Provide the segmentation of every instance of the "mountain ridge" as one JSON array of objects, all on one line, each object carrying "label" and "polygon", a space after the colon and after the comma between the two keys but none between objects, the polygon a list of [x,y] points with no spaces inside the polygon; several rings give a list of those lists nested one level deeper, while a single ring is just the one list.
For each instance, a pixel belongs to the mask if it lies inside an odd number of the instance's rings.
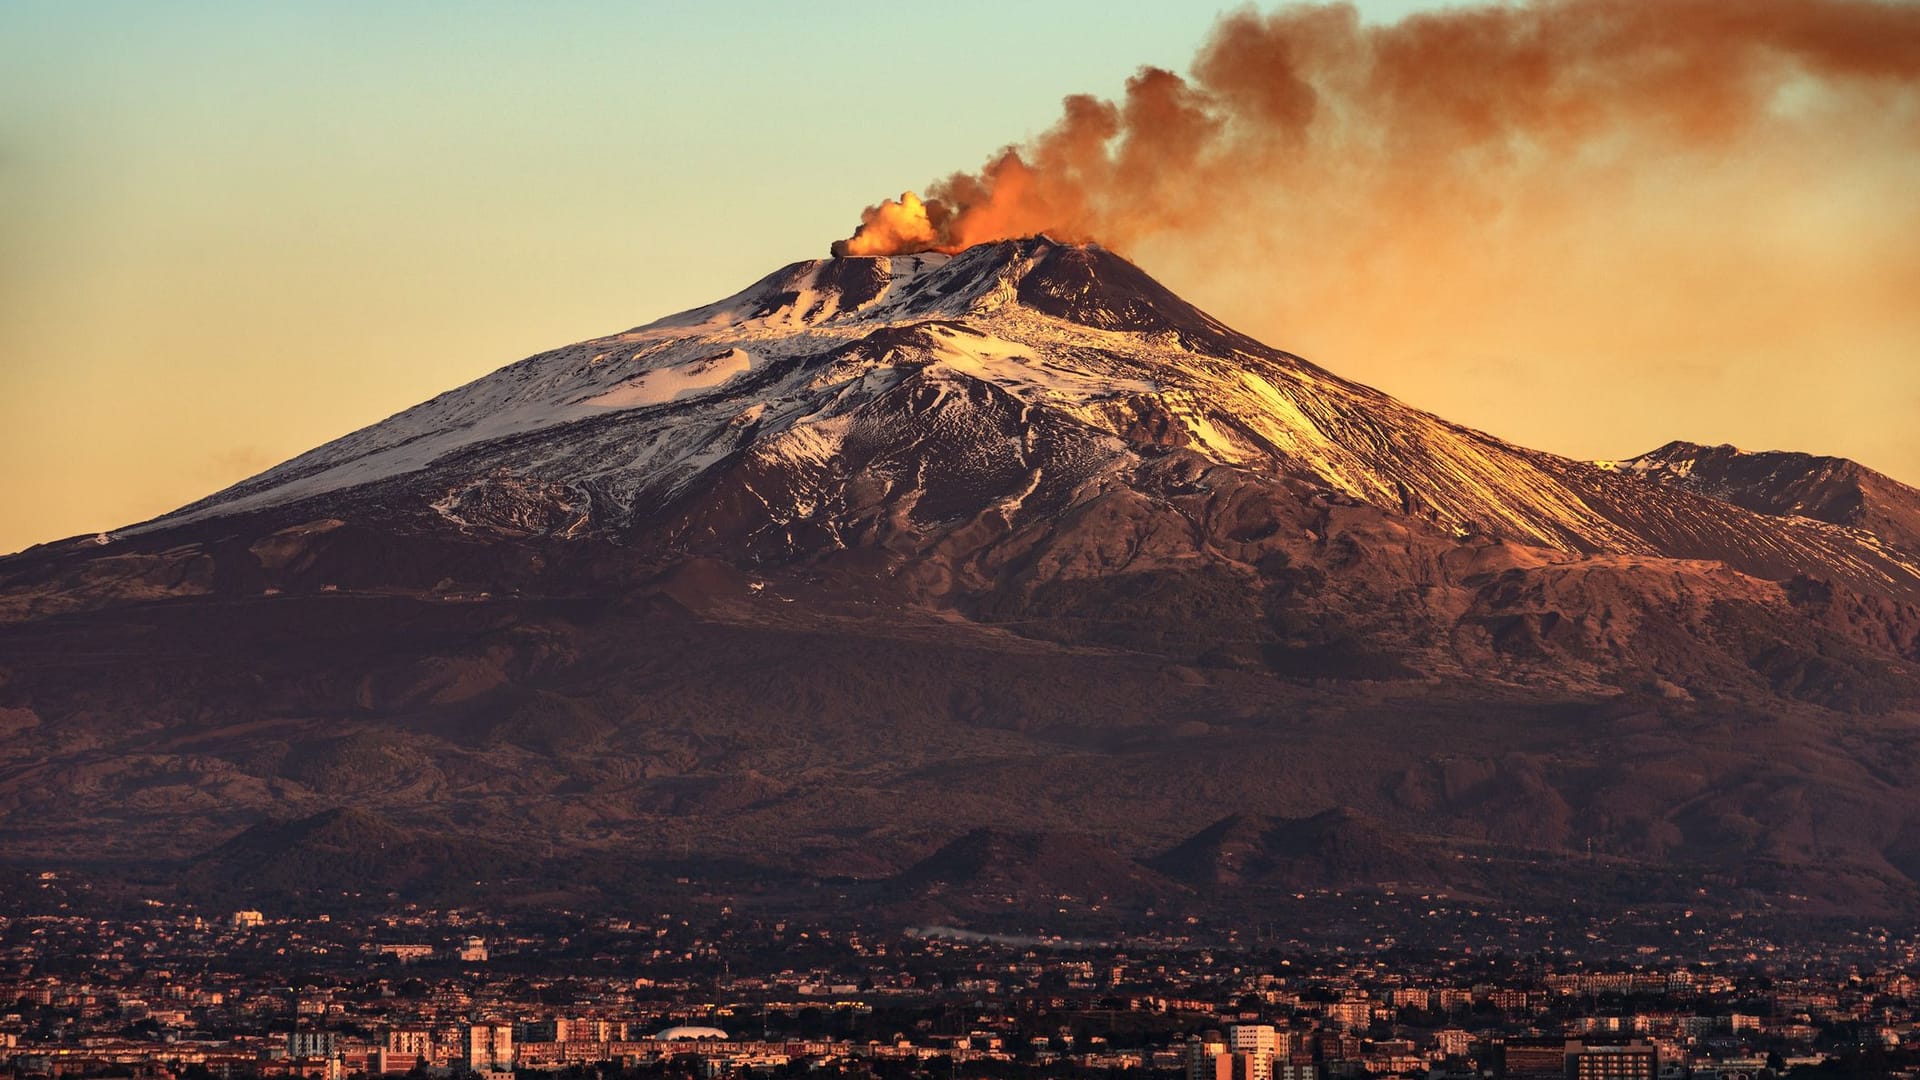
[{"label": "mountain ridge", "polygon": [[[524,360],[122,534],[132,534],[390,481],[439,467],[454,474],[432,507],[458,523],[469,502],[480,502],[479,525],[504,523],[483,504],[507,502],[508,524],[577,528],[643,515],[730,458],[818,452],[835,444],[823,395],[872,394],[876,372],[906,380],[932,372],[1000,384],[1022,404],[1054,406],[1079,425],[1138,446],[1192,449],[1216,462],[1296,472],[1345,495],[1419,514],[1453,529],[1572,552],[1713,557],[1746,542],[1727,562],[1775,578],[1797,563],[1841,569],[1856,586],[1920,597],[1920,572],[1911,556],[1838,542],[1810,523],[1760,531],[1741,518],[1706,522],[1697,506],[1668,510],[1650,528],[1641,493],[1600,473],[1651,474],[1646,454],[1628,471],[1594,466],[1520,448],[1436,418],[1226,329],[1109,252],[1038,239],[981,246],[956,256],[811,260],[788,265],[724,301]],[[1134,336],[1171,336],[1178,348],[1094,358],[1077,369],[1016,363],[1051,345],[1082,361],[1104,341],[1044,341],[1047,320]],[[597,428],[631,429],[637,413],[647,438],[671,449],[618,462],[594,437]],[[542,470],[511,450],[546,431],[545,444],[570,436],[586,446],[557,455],[560,468]],[[1011,340],[962,333],[955,319],[1010,309],[1019,327]],[[704,397],[743,406],[675,425],[669,414]],[[810,355],[784,350],[755,362],[744,345],[797,334]],[[1765,507],[1717,497],[1700,483],[1664,486],[1764,515]],[[1920,496],[1882,477],[1889,492],[1920,506]],[[637,346],[628,367],[609,359],[616,347]],[[501,482],[479,467],[491,457],[513,481]],[[1195,352],[1192,344],[1224,354],[1228,370]],[[1674,536],[1676,522],[1690,517],[1703,523]],[[1231,408],[1209,410],[1199,399],[1227,400]],[[1103,294],[1090,283],[1123,280]],[[792,386],[795,373],[812,375],[805,387]]]},{"label": "mountain ridge", "polygon": [[1920,551],[1920,492],[1850,459],[1791,451],[1746,451],[1726,444],[1710,446],[1676,440],[1622,463],[1622,467],[1644,478],[1702,493],[1763,514],[1806,517],[1836,525],[1859,528],[1907,552]]},{"label": "mountain ridge", "polygon": [[[808,865],[892,876],[964,835],[1023,880],[1027,837],[1085,836],[1131,860],[1167,853],[1225,815],[1293,823],[1345,806],[1335,830],[1261,825],[1274,864],[1325,886],[1494,846],[1539,861],[1590,852],[1658,874],[1683,865],[1776,886],[1793,872],[1833,884],[1821,902],[1890,911],[1920,900],[1907,840],[1920,825],[1920,563],[1897,534],[1912,490],[1840,466],[1777,460],[1758,479],[1699,448],[1598,465],[1529,450],[1449,422],[1226,328],[1109,251],[1033,238],[938,256],[795,262],[719,302],[525,359],[143,525],[0,560],[0,834],[19,852],[200,855],[250,828],[308,818],[348,800],[424,835],[559,846],[582,867],[660,861],[690,847],[803,875]],[[1823,476],[1857,487],[1862,513],[1778,513]],[[1364,837],[1380,858],[1341,858],[1339,837]],[[420,879],[458,876],[412,854]],[[1090,854],[1116,882],[1134,870]]]}]

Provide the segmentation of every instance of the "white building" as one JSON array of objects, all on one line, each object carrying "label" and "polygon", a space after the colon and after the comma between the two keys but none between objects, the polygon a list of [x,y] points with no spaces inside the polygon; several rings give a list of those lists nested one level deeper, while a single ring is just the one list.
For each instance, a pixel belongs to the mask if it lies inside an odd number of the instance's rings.
[{"label": "white building", "polygon": [[1235,1024],[1228,1027],[1228,1045],[1233,1054],[1246,1054],[1246,1068],[1249,1080],[1272,1080],[1274,1059],[1280,1051],[1279,1036],[1274,1026],[1265,1024]]}]

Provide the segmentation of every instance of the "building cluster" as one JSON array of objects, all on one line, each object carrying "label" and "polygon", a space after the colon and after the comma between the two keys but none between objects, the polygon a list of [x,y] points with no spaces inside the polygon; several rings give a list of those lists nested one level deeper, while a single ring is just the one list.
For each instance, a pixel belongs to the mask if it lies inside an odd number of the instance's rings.
[{"label": "building cluster", "polygon": [[1159,937],[1097,942],[877,930],[712,916],[603,917],[560,912],[501,919],[470,911],[408,911],[367,919],[273,916],[249,910],[216,917],[160,908],[119,918],[49,915],[0,918],[0,1075],[15,1077],[283,1077],[472,1076],[617,1070],[706,1077],[793,1074],[906,1076],[1148,1074],[1175,1080],[1328,1080],[1394,1075],[1447,1080],[1752,1080],[1859,1054],[1920,1067],[1920,992],[1914,943],[1880,932],[1851,932],[1813,947],[1731,937],[1713,948],[1604,945],[1506,952],[1492,932],[1476,943],[1410,946],[1381,942],[1368,949]]},{"label": "building cluster", "polygon": [[1438,1030],[1425,1045],[1406,1039],[1381,1040],[1369,1045],[1347,1033],[1321,1030],[1301,1040],[1269,1023],[1230,1024],[1223,1033],[1211,1030],[1193,1038],[1186,1047],[1185,1080],[1320,1080],[1329,1075],[1443,1076],[1454,1070],[1464,1075],[1549,1080],[1660,1080],[1659,1047],[1645,1039],[1593,1042],[1583,1039],[1489,1036],[1479,1040],[1462,1028]]}]

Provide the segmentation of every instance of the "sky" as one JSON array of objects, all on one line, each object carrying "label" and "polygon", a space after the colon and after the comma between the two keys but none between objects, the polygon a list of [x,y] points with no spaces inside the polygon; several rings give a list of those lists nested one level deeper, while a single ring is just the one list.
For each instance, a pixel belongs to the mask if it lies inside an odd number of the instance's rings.
[{"label": "sky", "polygon": [[[1045,132],[1070,93],[1116,96],[1143,63],[1181,71],[1208,39],[1217,14],[1201,4],[1052,0],[944,5],[748,3],[74,3],[0,2],[0,461],[0,552],[148,519],[524,356],[713,300],[849,234],[864,208]],[[1311,250],[1222,250],[1218,259],[1163,237],[1124,252],[1229,323],[1417,405],[1528,445],[1586,458],[1631,456],[1673,438],[1850,455],[1908,482],[1920,481],[1920,308],[1907,288],[1914,262],[1855,259],[1850,250],[1908,245],[1907,218],[1873,213],[1920,175],[1909,147],[1862,133],[1820,144],[1825,171],[1753,181],[1749,159],[1733,151],[1650,181],[1604,214],[1554,218],[1552,274],[1537,259],[1461,257],[1487,269],[1420,286],[1421,245],[1461,245],[1458,229],[1316,273]],[[1702,207],[1738,209],[1747,199],[1767,228],[1727,228],[1725,246],[1699,238]],[[1386,25],[1436,3],[1359,3],[1366,23]]]}]

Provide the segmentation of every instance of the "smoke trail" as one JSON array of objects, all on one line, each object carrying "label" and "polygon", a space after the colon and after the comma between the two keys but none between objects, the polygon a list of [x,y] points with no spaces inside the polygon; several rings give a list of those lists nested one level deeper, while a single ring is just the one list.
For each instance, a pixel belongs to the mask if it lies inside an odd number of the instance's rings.
[{"label": "smoke trail", "polygon": [[835,246],[836,255],[945,250],[1041,231],[1125,247],[1157,234],[1215,226],[1266,206],[1274,195],[1358,182],[1383,207],[1443,198],[1483,212],[1498,208],[1501,181],[1519,173],[1603,159],[1701,157],[1792,111],[1797,99],[1836,87],[1868,91],[1911,90],[1920,73],[1920,7],[1872,0],[1542,0],[1523,7],[1488,6],[1417,15],[1393,25],[1364,27],[1351,5],[1294,6],[1269,15],[1243,12],[1224,18],[1193,63],[1191,79],[1152,66],[1139,70],[1118,102],[1071,96],[1057,125],[1029,144],[1004,150],[977,173],[960,173],[931,185],[924,201],[911,193],[868,209],[856,234]]},{"label": "smoke trail", "polygon": [[1444,10],[1371,25],[1344,3],[1235,13],[1221,20],[1185,74],[1143,67],[1115,100],[1072,96],[1051,129],[921,193],[872,207],[840,255],[959,249],[983,241],[1040,232],[1115,247],[1234,325],[1456,418],[1532,444],[1585,456],[1619,456],[1680,436],[1847,453],[1920,480],[1920,445],[1909,420],[1920,401],[1920,91],[1920,5],[1879,0],[1539,0]]}]

